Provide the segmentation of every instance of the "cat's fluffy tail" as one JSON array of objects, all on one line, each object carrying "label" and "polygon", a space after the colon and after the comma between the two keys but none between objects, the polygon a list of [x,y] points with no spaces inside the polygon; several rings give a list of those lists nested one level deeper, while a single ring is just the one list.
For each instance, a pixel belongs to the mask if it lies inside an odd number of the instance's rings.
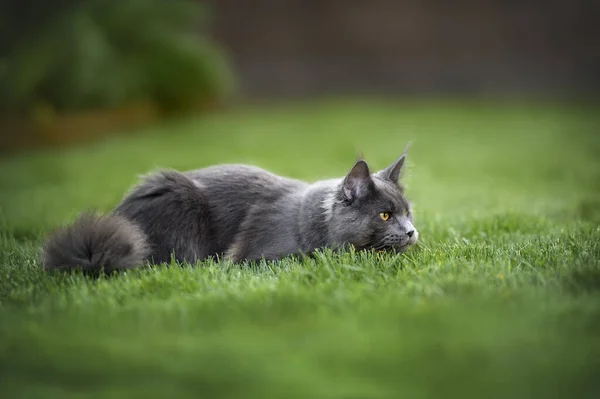
[{"label": "cat's fluffy tail", "polygon": [[74,223],[53,233],[46,243],[43,250],[43,267],[48,270],[73,270],[80,269],[85,273],[95,274],[103,271],[107,273],[114,271],[135,268],[143,265],[150,251],[146,235],[132,222],[116,214],[99,216],[91,212],[87,212],[80,215]]}]

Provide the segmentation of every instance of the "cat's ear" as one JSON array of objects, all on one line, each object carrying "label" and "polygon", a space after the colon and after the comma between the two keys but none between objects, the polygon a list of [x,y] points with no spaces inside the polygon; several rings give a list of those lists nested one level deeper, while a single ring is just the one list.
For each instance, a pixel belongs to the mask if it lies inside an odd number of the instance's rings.
[{"label": "cat's ear", "polygon": [[392,182],[397,184],[399,180],[407,155],[407,153],[410,147],[410,143],[409,143],[400,157],[393,163],[386,168],[378,172],[377,175],[381,178]]},{"label": "cat's ear", "polygon": [[364,160],[358,160],[344,179],[342,187],[343,195],[347,200],[351,201],[365,194],[369,189],[372,182],[370,175],[370,171],[367,164]]}]

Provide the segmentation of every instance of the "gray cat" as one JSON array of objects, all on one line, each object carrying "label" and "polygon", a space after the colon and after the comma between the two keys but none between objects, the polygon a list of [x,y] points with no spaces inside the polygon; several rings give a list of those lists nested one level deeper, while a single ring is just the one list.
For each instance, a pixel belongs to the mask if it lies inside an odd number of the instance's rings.
[{"label": "gray cat", "polygon": [[417,242],[418,233],[412,223],[411,208],[399,179],[408,149],[388,168],[372,174],[365,160],[358,161],[344,178],[310,183],[282,177],[256,167],[243,165],[219,165],[182,173],[170,170],[149,175],[127,195],[112,213],[104,216],[84,212],[73,224],[54,233],[44,247],[43,262],[46,269],[70,270],[80,268],[85,272],[113,271],[138,267],[149,261],[156,263],[168,262],[174,257],[179,262],[194,263],[210,257],[229,259],[234,262],[246,260],[274,260],[290,255],[308,254],[320,248],[342,249],[352,245],[358,249],[392,250],[403,251]]}]

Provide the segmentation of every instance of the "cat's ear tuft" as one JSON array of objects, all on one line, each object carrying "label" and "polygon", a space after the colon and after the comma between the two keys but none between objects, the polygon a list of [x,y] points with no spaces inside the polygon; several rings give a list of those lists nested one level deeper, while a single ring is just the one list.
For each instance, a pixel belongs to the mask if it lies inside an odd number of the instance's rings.
[{"label": "cat's ear tuft", "polygon": [[372,183],[370,175],[370,171],[367,164],[364,160],[358,160],[351,170],[346,176],[344,180],[342,189],[345,198],[350,201],[365,194],[368,189],[370,184]]},{"label": "cat's ear tuft", "polygon": [[409,143],[400,157],[393,163],[386,168],[377,173],[378,176],[385,180],[387,180],[397,184],[404,166],[408,151],[410,147],[410,143]]}]

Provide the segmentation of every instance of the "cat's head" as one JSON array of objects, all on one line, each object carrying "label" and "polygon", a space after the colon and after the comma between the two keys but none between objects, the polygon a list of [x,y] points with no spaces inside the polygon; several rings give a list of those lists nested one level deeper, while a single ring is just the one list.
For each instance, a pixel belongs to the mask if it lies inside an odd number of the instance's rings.
[{"label": "cat's head", "polygon": [[329,229],[338,243],[351,244],[360,249],[393,250],[401,252],[406,250],[417,242],[419,233],[413,224],[413,218],[411,206],[404,194],[404,189],[399,180],[405,163],[408,147],[403,154],[393,163],[383,170],[372,173],[364,160],[359,160],[344,178],[330,199],[329,208]]}]

